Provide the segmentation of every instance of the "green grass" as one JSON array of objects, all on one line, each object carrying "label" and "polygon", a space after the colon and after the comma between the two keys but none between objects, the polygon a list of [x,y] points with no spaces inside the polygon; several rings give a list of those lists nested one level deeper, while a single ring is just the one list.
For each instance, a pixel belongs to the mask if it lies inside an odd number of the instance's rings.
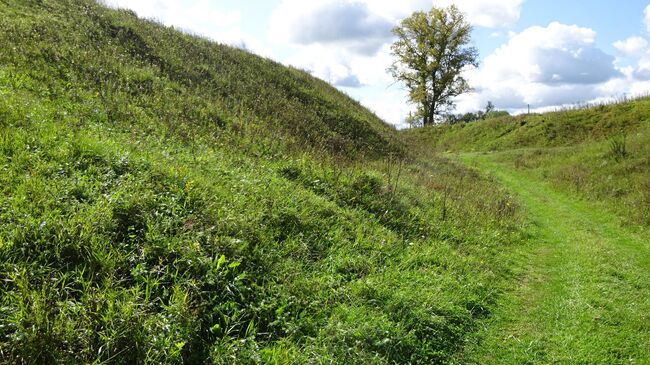
[{"label": "green grass", "polygon": [[0,1],[0,197],[0,363],[332,363],[336,364],[449,363],[460,357],[513,278],[510,250],[522,241],[520,209],[509,195],[493,181],[446,159],[420,159],[410,155],[395,130],[340,92],[303,72],[141,19],[126,11],[109,10],[87,0]]},{"label": "green grass", "polygon": [[642,98],[618,104],[604,105],[577,110],[570,110],[541,114],[499,117],[481,121],[406,130],[402,134],[411,145],[419,146],[425,151],[432,148],[438,151],[498,151],[528,148],[566,147],[603,141],[621,133],[634,134],[647,129],[650,116],[650,98]]},{"label": "green grass", "polygon": [[161,123],[167,129],[163,132],[191,139],[209,129],[215,135],[227,130],[251,130],[259,145],[270,144],[281,137],[298,150],[326,150],[348,156],[366,155],[377,156],[400,152],[400,146],[394,141],[395,131],[357,103],[326,83],[305,73],[253,55],[245,51],[217,44],[201,38],[184,34],[151,21],[139,20],[132,12],[103,9],[91,1],[3,1],[1,10],[3,34],[0,39],[3,45],[0,61],[3,66],[1,71],[12,83],[37,92],[43,97],[78,101],[92,98],[104,106],[100,117],[111,123],[155,128]]},{"label": "green grass", "polygon": [[[491,120],[465,125],[398,132],[336,89],[302,71],[138,18],[131,12],[107,9],[90,0],[0,0],[0,249],[0,363],[141,363],[288,364],[641,363],[648,360],[647,242],[643,242],[650,215],[648,100],[578,111]],[[464,155],[469,166],[440,156],[439,151],[499,150],[488,156]]]},{"label": "green grass", "polygon": [[606,141],[566,148],[550,149],[526,149],[502,152],[495,155],[496,160],[536,178],[552,182],[556,188],[570,195],[592,201],[604,209],[615,212],[624,220],[624,224],[631,227],[648,227],[650,223],[650,194],[649,185],[650,150],[647,143],[650,133],[646,132],[627,138],[627,156],[620,158],[612,156],[610,141]]},{"label": "green grass", "polygon": [[650,362],[650,331],[648,314],[650,310],[650,281],[645,273],[650,264],[650,247],[645,235],[636,234],[623,227],[617,217],[591,203],[580,201],[556,190],[548,184],[493,161],[492,155],[465,155],[461,158],[468,164],[488,173],[494,174],[527,208],[531,221],[531,243],[521,254],[522,280],[509,296],[502,297],[499,307],[476,346],[470,352],[475,363],[526,364],[560,363],[565,364],[642,364]]},{"label": "green grass", "polygon": [[536,179],[551,181],[556,188],[570,195],[600,203],[602,208],[616,212],[628,226],[647,227],[650,222],[650,101],[646,98],[619,104],[540,115],[501,118],[466,124],[408,131],[403,132],[403,136],[423,155],[446,151],[466,152],[477,151],[496,151],[495,159],[504,164],[528,174]]}]

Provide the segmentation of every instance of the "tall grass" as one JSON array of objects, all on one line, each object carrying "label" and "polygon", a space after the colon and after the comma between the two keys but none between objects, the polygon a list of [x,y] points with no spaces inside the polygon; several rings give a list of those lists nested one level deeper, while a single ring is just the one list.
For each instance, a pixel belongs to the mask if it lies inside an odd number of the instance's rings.
[{"label": "tall grass", "polygon": [[632,135],[645,130],[650,112],[650,98],[642,98],[602,106],[530,115],[507,116],[464,124],[446,125],[401,131],[402,136],[413,146],[421,146],[424,153],[431,149],[438,151],[498,151],[522,148],[568,147],[586,143],[605,141],[622,134]]}]

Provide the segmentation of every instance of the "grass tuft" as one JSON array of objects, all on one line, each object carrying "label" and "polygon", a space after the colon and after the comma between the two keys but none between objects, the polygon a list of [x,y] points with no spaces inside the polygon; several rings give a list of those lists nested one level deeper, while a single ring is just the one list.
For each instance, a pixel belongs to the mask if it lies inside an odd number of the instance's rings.
[{"label": "grass tuft", "polygon": [[617,162],[620,162],[628,157],[627,142],[627,137],[624,135],[620,137],[615,137],[610,140],[609,145],[609,157],[613,159]]}]

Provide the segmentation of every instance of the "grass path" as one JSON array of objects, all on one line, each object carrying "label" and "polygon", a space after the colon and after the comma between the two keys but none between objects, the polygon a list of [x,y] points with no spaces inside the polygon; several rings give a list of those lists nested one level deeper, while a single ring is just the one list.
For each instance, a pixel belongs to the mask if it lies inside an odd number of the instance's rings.
[{"label": "grass path", "polygon": [[490,155],[467,154],[459,156],[464,163],[494,176],[517,197],[529,214],[531,223],[531,243],[523,249],[521,268],[523,274],[517,287],[503,296],[492,318],[480,334],[481,341],[467,351],[473,362],[479,364],[650,364],[650,237],[635,234],[622,227],[616,216],[589,203],[556,191],[543,181],[536,181],[527,175],[492,161]]}]

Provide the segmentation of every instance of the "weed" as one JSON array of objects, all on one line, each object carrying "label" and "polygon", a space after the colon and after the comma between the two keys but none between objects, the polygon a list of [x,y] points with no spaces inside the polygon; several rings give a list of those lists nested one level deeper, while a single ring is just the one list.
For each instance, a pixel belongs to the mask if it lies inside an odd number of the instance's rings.
[{"label": "weed", "polygon": [[617,162],[621,161],[628,157],[627,142],[627,137],[624,135],[620,137],[615,137],[610,140],[609,145],[609,151],[608,156],[613,159]]}]

